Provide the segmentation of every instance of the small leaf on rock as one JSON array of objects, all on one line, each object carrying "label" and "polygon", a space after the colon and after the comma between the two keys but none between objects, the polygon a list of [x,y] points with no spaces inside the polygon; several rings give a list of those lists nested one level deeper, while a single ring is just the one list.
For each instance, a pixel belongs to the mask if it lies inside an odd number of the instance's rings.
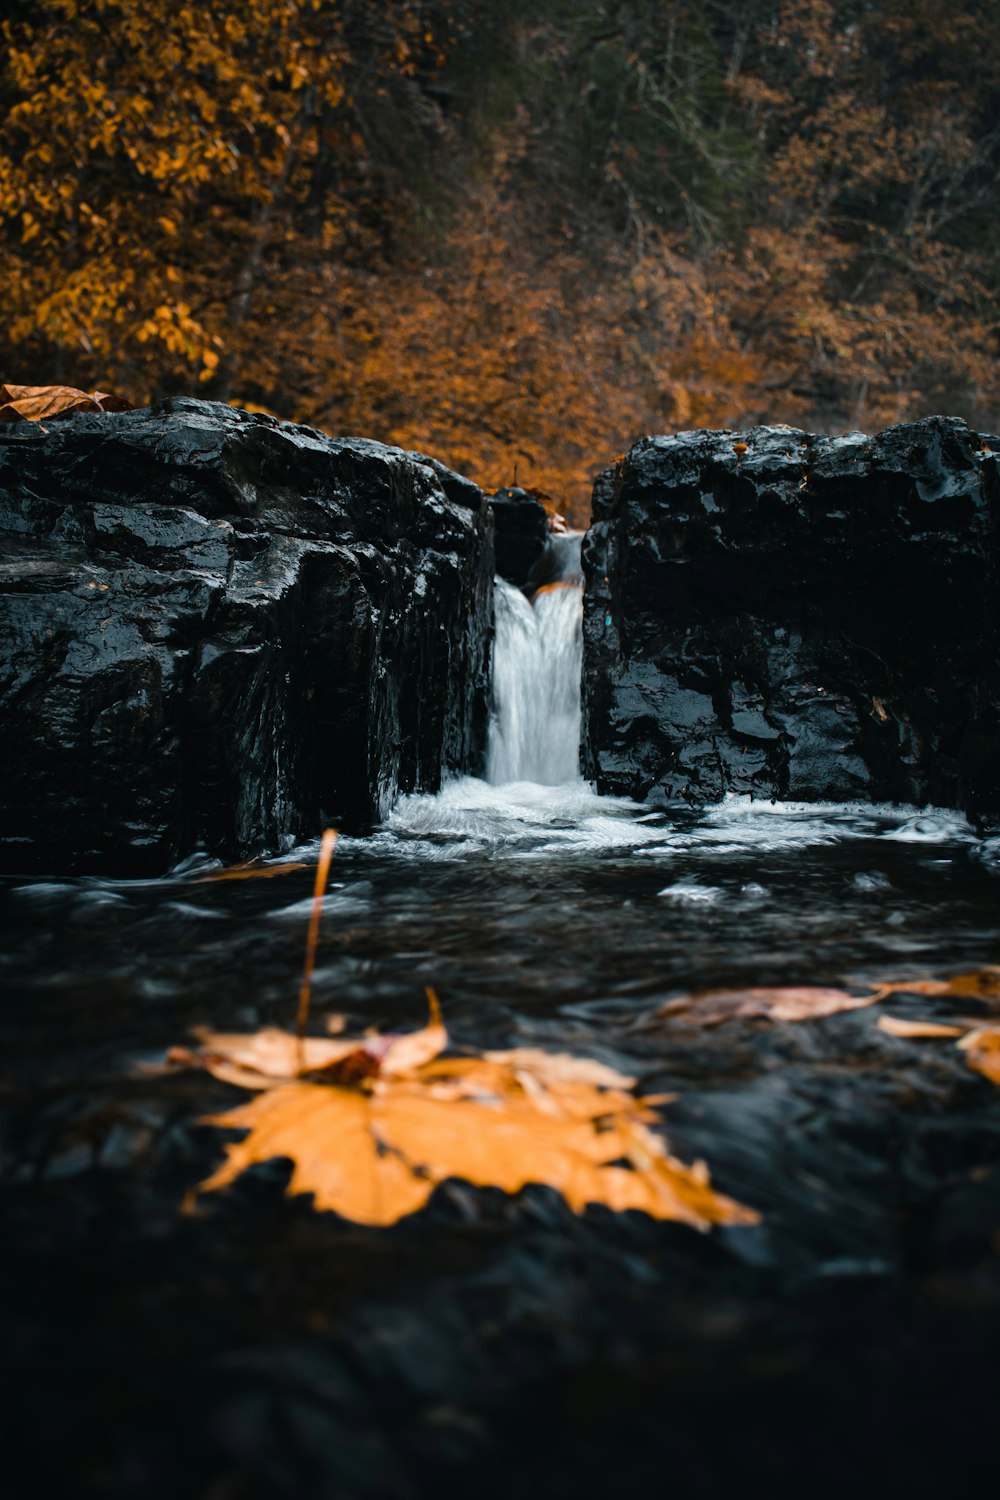
[{"label": "small leaf on rock", "polygon": [[980,1027],[968,1033],[957,1045],[966,1052],[969,1066],[980,1073],[994,1083],[1000,1085],[1000,1026]]},{"label": "small leaf on rock", "polygon": [[820,1018],[869,1006],[881,997],[881,991],[858,997],[842,989],[808,986],[794,987],[752,987],[743,989],[702,991],[667,1003],[655,1013],[660,1018],[676,1017],[689,1025],[714,1026],[731,1019],[761,1019],[795,1022]]},{"label": "small leaf on rock", "polygon": [[131,410],[131,405],[122,398],[96,390],[92,395],[78,389],[65,386],[27,386],[0,384],[0,421],[15,421],[20,420],[39,421],[65,413]]},{"label": "small leaf on rock", "polygon": [[881,1016],[877,1022],[878,1028],[887,1034],[902,1039],[936,1038],[940,1039],[959,1037],[963,1035],[966,1029],[962,1026],[926,1021],[914,1021],[891,1016]]}]

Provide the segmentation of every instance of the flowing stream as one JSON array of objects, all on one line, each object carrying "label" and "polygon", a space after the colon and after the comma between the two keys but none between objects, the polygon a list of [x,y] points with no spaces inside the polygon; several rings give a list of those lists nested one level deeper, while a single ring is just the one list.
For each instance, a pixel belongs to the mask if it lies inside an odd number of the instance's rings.
[{"label": "flowing stream", "polygon": [[[459,777],[437,793],[405,796],[370,837],[340,839],[326,901],[316,1003],[346,1010],[360,1023],[398,1025],[421,1018],[423,986],[435,984],[472,1041],[515,1017],[518,1031],[543,1035],[552,1015],[604,1017],[589,1041],[613,1050],[625,1040],[609,1018],[633,1018],[653,998],[693,985],[863,981],[999,959],[995,918],[997,841],[982,841],[958,812],[890,806],[768,803],[733,796],[714,806],[670,816],[594,792],[579,771],[581,625],[578,538],[566,538],[561,579],[528,601],[516,588],[497,580],[493,711],[486,778]],[[269,880],[215,880],[219,862],[195,858],[163,880],[42,879],[0,882],[0,974],[44,1040],[83,993],[101,994],[89,1028],[109,1048],[155,1051],[200,1022],[289,1023],[312,877],[311,845],[269,866],[277,870],[300,858],[305,865]]]}]

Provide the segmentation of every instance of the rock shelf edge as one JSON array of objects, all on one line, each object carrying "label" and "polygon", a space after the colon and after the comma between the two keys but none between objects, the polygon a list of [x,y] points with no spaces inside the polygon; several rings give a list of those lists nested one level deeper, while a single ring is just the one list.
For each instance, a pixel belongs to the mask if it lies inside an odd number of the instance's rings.
[{"label": "rock shelf edge", "polygon": [[[448,774],[481,772],[488,719],[493,570],[524,585],[546,536],[543,506],[520,490],[490,496],[434,459],[362,439],[343,439],[218,404],[173,397],[150,409],[0,425],[0,869],[159,874],[197,849],[228,860],[285,848],[329,824],[370,827],[404,790],[434,791]],[[647,437],[598,479],[585,547],[583,770],[602,790],[661,806],[700,805],[732,792],[773,799],[889,801],[957,807],[987,826],[1000,827],[1000,616],[997,609],[1000,440],[972,432],[961,420],[937,416],[868,436],[819,437],[784,426]]]}]

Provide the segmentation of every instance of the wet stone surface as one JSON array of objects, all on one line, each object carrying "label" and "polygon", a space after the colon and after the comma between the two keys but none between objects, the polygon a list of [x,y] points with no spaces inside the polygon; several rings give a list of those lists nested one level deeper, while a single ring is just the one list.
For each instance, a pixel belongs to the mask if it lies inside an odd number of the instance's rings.
[{"label": "wet stone surface", "polygon": [[656,806],[710,801],[728,792],[778,798],[891,800],[956,806],[992,825],[1000,823],[997,656],[1000,477],[992,443],[955,418],[931,417],[873,435],[819,436],[783,426],[691,432],[645,438],[596,482],[593,523],[585,543],[584,735],[586,767],[603,792],[647,798]]},{"label": "wet stone surface", "polygon": [[142,1075],[197,1023],[238,1030],[291,1022],[312,876],[310,868],[266,880],[206,881],[199,867],[159,883],[8,879],[0,897],[3,1010],[3,1330],[14,1386],[5,1406],[7,1471],[31,1473],[31,1491],[126,1497],[374,1496],[667,1493],[684,1496],[967,1494],[990,1460],[1000,1329],[1000,1090],[970,1070],[953,1043],[896,1040],[877,1029],[878,1013],[942,1020],[988,1013],[984,1002],[899,994],[879,1006],[800,1025],[738,1020],[704,1030],[656,1010],[692,987],[751,984],[851,984],[953,972],[997,960],[996,885],[974,833],[955,818],[798,809],[767,817],[737,804],[704,819],[645,821],[574,789],[529,806],[466,782],[440,799],[408,799],[374,839],[341,842],[325,907],[316,981],[316,1020],[342,1012],[351,1028],[422,1025],[424,984],[437,985],[455,1047],[534,1045],[591,1056],[638,1074],[643,1089],[678,1095],[664,1110],[669,1142],[683,1160],[705,1157],[717,1187],[762,1212],[762,1225],[707,1234],[596,1209],[577,1219],[544,1187],[511,1198],[452,1182],[423,1213],[389,1230],[364,1230],[282,1196],[288,1165],[274,1161],[182,1216],[183,1194],[218,1164],[224,1136],[198,1121],[242,1095],[204,1074]]},{"label": "wet stone surface", "polygon": [[446,773],[478,767],[485,749],[488,644],[492,625],[493,525],[483,493],[433,459],[362,439],[341,439],[217,403],[172,397],[149,410],[80,414],[45,422],[0,425],[0,868],[160,874],[197,848],[229,859],[286,847],[328,821],[359,828],[381,817],[400,790],[435,790]]}]

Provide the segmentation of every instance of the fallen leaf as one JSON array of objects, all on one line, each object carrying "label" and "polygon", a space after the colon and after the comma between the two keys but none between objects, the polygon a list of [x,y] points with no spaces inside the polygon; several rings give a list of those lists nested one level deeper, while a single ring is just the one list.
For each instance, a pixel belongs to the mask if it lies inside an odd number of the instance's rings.
[{"label": "fallen leaf", "polygon": [[249,1129],[245,1140],[227,1145],[225,1162],[195,1192],[222,1190],[253,1164],[276,1158],[289,1158],[295,1166],[287,1190],[288,1196],[311,1192],[316,1210],[332,1210],[357,1223],[386,1226],[424,1206],[435,1185],[431,1178],[418,1175],[399,1155],[382,1151],[371,1125],[371,1100],[358,1090],[295,1082],[260,1096],[225,1114],[208,1118],[205,1123]]},{"label": "fallen leaf", "polygon": [[966,1052],[969,1066],[980,1073],[994,1083],[1000,1085],[1000,1026],[986,1026],[969,1032],[957,1045]]},{"label": "fallen leaf", "polygon": [[554,1083],[583,1083],[602,1088],[632,1089],[637,1080],[595,1060],[562,1053],[547,1053],[540,1049],[521,1048],[500,1052],[485,1052],[484,1058],[516,1069],[520,1067],[534,1073],[550,1085]]},{"label": "fallen leaf", "polygon": [[859,997],[841,989],[803,986],[799,987],[752,987],[743,989],[703,991],[679,998],[660,1007],[655,1014],[657,1018],[677,1018],[691,1025],[713,1026],[728,1020],[756,1018],[792,1022],[816,1019],[869,1006],[882,997],[882,991]]},{"label": "fallen leaf", "polygon": [[248,1130],[246,1138],[227,1147],[225,1162],[197,1191],[222,1189],[254,1163],[286,1156],[295,1164],[288,1193],[312,1193],[315,1206],[364,1224],[388,1225],[422,1207],[436,1185],[451,1177],[513,1193],[534,1182],[555,1188],[576,1213],[593,1203],[617,1210],[638,1209],[656,1218],[680,1220],[703,1230],[715,1223],[757,1223],[755,1212],[714,1191],[704,1163],[685,1165],[672,1156],[651,1126],[660,1122],[650,1102],[632,1094],[634,1080],[597,1061],[527,1048],[464,1058],[439,1056],[448,1039],[431,991],[432,1023],[410,1036],[337,1041],[313,1038],[299,1039],[276,1030],[245,1037],[205,1033],[200,1051],[184,1055],[214,1074],[261,1090],[259,1097],[205,1123]]},{"label": "fallen leaf", "polygon": [[435,991],[429,986],[426,991],[430,1012],[429,1025],[416,1032],[392,1037],[381,1056],[379,1072],[381,1076],[406,1076],[437,1057],[446,1048],[448,1041],[447,1032],[442,1022],[439,1002]]},{"label": "fallen leaf", "polygon": [[266,1089],[319,1073],[346,1083],[370,1076],[406,1076],[438,1055],[447,1044],[447,1031],[439,1020],[414,1033],[347,1039],[304,1037],[276,1028],[265,1028],[255,1033],[215,1033],[203,1028],[196,1030],[198,1048],[172,1048],[170,1058],[177,1066],[201,1067],[221,1080],[256,1089]]},{"label": "fallen leaf", "polygon": [[173,1048],[169,1057],[178,1065],[202,1067],[220,1080],[255,1089],[269,1089],[306,1075],[329,1069],[360,1053],[369,1058],[371,1065],[366,1071],[377,1071],[378,1063],[363,1041],[308,1037],[304,1038],[277,1028],[266,1028],[251,1034],[214,1033],[202,1028],[195,1033],[200,1045],[195,1049]]},{"label": "fallen leaf", "polygon": [[963,1026],[925,1021],[913,1021],[890,1016],[881,1016],[877,1023],[879,1029],[891,1036],[903,1039],[936,1038],[950,1038],[963,1036],[966,1030]]},{"label": "fallen leaf", "polygon": [[81,390],[65,386],[26,386],[3,384],[0,388],[0,422],[21,420],[38,421],[65,413],[79,411],[90,412],[131,410],[131,405],[122,398],[103,392],[96,391],[91,395]]}]

